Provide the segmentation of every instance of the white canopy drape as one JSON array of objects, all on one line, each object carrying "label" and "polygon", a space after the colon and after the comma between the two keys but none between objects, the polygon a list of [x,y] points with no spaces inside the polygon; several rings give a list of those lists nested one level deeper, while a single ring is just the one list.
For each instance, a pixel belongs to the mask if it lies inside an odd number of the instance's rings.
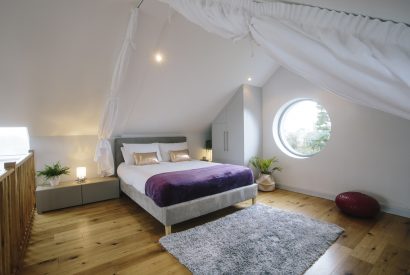
[{"label": "white canopy drape", "polygon": [[118,111],[118,95],[119,97],[121,83],[127,66],[127,62],[132,48],[135,48],[133,41],[136,28],[137,28],[138,8],[132,10],[124,40],[117,59],[112,77],[110,90],[100,123],[99,127],[97,144],[94,159],[97,163],[98,169],[98,173],[102,176],[109,176],[115,174],[113,156],[111,146],[109,139],[113,132],[116,123]]},{"label": "white canopy drape", "polygon": [[160,0],[171,6],[191,21],[199,25],[208,31],[229,39],[238,40],[249,36],[268,52],[278,63],[315,84],[357,103],[410,119],[410,28],[404,24],[386,21],[308,6],[275,2],[267,2],[261,3],[250,0]]}]

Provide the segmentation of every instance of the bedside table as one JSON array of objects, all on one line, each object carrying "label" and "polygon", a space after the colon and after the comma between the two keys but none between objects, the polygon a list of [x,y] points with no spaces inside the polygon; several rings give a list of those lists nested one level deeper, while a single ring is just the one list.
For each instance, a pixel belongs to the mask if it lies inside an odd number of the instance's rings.
[{"label": "bedside table", "polygon": [[85,204],[105,200],[116,198],[119,198],[119,179],[116,177],[105,177],[103,178],[93,178],[87,179],[83,182],[71,181],[67,182],[63,182],[56,186],[44,185],[36,187],[36,200],[37,212],[40,213],[47,211]]},{"label": "bedside table", "polygon": [[102,178],[94,178],[88,179],[80,184],[82,188],[82,200],[84,205],[85,204],[105,200],[115,198],[119,198],[120,191],[119,190],[119,179],[116,177],[106,177]]}]

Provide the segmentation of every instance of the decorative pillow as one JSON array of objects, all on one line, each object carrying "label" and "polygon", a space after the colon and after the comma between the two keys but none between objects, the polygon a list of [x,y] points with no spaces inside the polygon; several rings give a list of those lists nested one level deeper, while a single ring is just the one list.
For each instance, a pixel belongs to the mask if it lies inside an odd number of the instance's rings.
[{"label": "decorative pillow", "polygon": [[169,153],[171,161],[172,162],[188,161],[191,160],[188,149],[184,149],[186,150],[170,151]]},{"label": "decorative pillow", "polygon": [[134,163],[134,159],[133,154],[136,153],[143,153],[156,152],[158,160],[160,161],[162,160],[160,152],[158,143],[144,144],[123,144],[126,157],[123,152],[123,154],[125,163],[128,165],[133,165]]},{"label": "decorative pillow", "polygon": [[159,161],[156,152],[150,152],[146,153],[134,153],[133,156],[135,161],[135,165],[139,166],[140,165],[159,164]]},{"label": "decorative pillow", "polygon": [[162,161],[170,161],[170,156],[169,152],[172,151],[176,151],[181,150],[188,149],[188,145],[187,142],[183,142],[179,143],[159,143],[159,146],[162,158]]}]

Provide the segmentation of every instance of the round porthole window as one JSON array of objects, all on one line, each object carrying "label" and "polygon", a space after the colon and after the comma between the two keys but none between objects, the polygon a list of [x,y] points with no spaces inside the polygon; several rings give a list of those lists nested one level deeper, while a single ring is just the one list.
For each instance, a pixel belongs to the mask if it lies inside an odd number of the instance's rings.
[{"label": "round porthole window", "polygon": [[284,105],[277,114],[273,126],[273,134],[276,142],[281,150],[288,155],[299,158],[304,158],[312,156],[318,153],[323,149],[330,138],[331,128],[331,122],[328,114],[324,107],[313,100],[309,99],[297,99],[299,100],[294,100]]}]

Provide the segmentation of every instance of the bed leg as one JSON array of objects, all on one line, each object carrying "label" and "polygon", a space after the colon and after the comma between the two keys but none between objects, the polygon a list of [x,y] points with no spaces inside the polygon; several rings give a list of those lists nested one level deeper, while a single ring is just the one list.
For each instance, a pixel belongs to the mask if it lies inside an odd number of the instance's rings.
[{"label": "bed leg", "polygon": [[171,234],[171,225],[165,225],[165,235],[167,235]]},{"label": "bed leg", "polygon": [[252,198],[252,205],[255,205],[256,203],[256,197]]}]

